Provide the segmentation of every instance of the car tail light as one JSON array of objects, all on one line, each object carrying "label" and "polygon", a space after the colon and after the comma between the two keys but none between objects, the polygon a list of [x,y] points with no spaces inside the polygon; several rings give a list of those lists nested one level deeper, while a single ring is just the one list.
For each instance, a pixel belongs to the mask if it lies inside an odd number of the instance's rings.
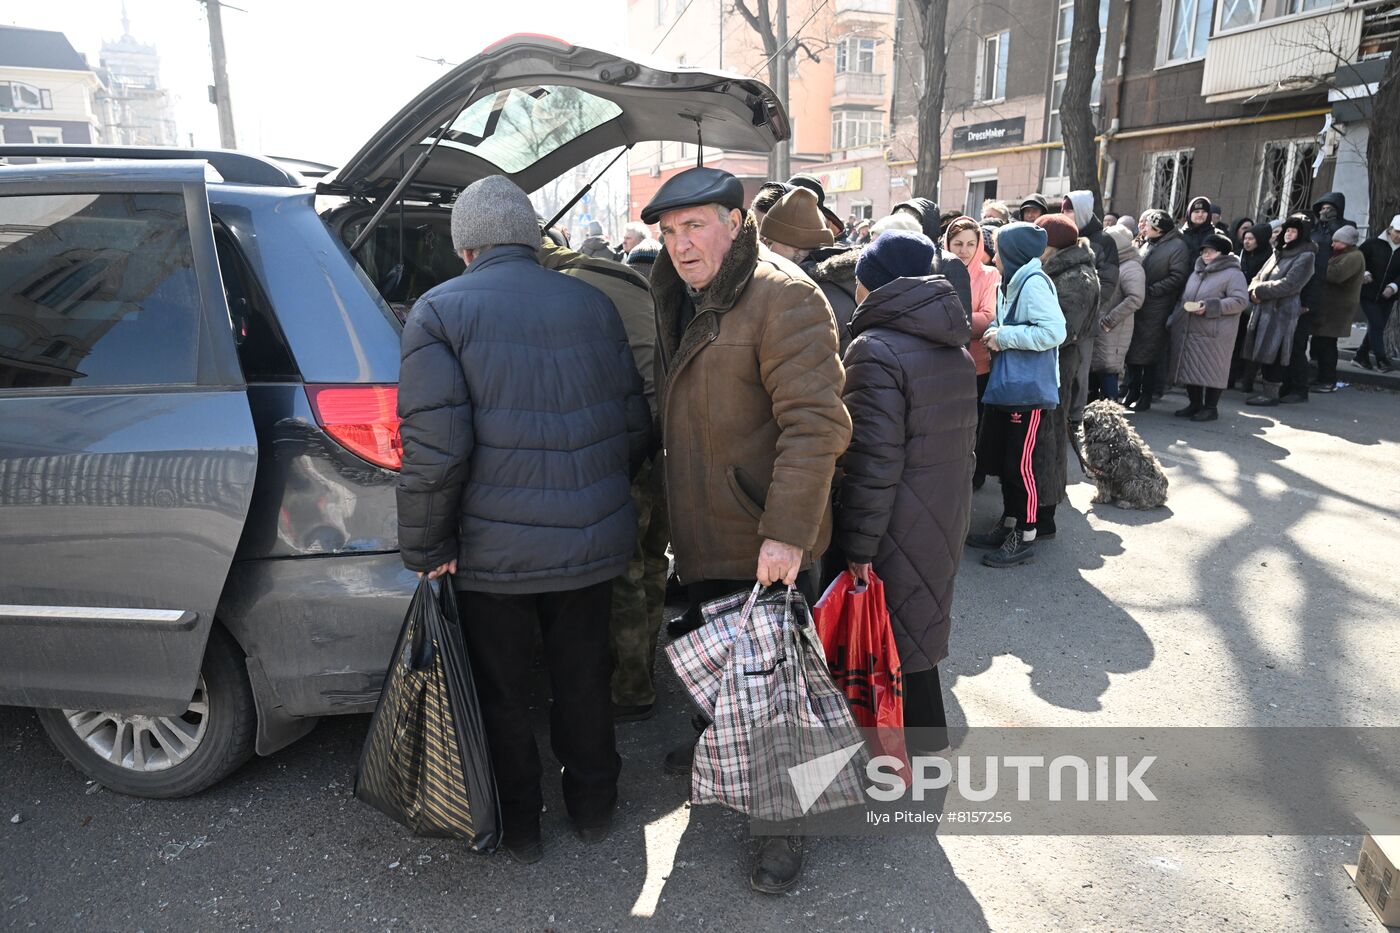
[{"label": "car tail light", "polygon": [[306,391],[317,422],[335,441],[356,455],[378,466],[397,471],[402,467],[402,445],[399,432],[400,420],[397,414],[397,385],[306,385]]}]

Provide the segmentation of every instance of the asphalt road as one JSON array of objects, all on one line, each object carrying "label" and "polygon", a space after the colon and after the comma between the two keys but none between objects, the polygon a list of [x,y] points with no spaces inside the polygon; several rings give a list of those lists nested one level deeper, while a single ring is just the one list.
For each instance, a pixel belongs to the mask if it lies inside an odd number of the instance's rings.
[{"label": "asphalt road", "polygon": [[[85,782],[47,743],[30,711],[0,707],[0,928],[55,930],[378,929],[586,930],[641,925],[727,929],[1022,930],[1378,930],[1380,926],[1341,870],[1359,848],[1357,838],[918,836],[891,840],[831,839],[815,843],[801,888],[784,898],[762,898],[746,888],[748,837],[741,818],[712,808],[687,808],[685,782],[661,774],[659,757],[688,727],[674,678],[665,676],[659,717],[620,729],[623,809],[612,839],[587,848],[567,833],[555,788],[549,788],[545,861],[529,867],[467,853],[457,844],[416,839],[349,796],[365,716],[326,721],[307,739],[191,800],[159,802],[126,798]],[[1036,563],[1014,570],[990,571],[966,556],[959,580],[952,656],[944,677],[954,721],[993,725],[1400,725],[1399,589],[1393,577],[1400,509],[1400,394],[1350,388],[1301,406],[1255,411],[1228,393],[1220,422],[1200,426],[1170,417],[1171,404],[1136,419],[1173,483],[1168,510],[1142,514],[1089,504],[1093,488],[1080,483]],[[992,483],[974,499],[977,525],[995,518],[1000,499]]]}]

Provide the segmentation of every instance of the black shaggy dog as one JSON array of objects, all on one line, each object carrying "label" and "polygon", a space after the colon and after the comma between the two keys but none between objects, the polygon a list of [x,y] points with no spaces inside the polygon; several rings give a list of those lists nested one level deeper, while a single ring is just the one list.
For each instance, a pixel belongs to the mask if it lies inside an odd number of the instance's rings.
[{"label": "black shaggy dog", "polygon": [[1106,399],[1093,402],[1086,407],[1083,425],[1083,448],[1087,471],[1097,487],[1097,493],[1092,501],[1096,503],[1111,503],[1121,508],[1151,509],[1163,506],[1167,499],[1168,481],[1157,458],[1124,416],[1125,409],[1116,402]]}]

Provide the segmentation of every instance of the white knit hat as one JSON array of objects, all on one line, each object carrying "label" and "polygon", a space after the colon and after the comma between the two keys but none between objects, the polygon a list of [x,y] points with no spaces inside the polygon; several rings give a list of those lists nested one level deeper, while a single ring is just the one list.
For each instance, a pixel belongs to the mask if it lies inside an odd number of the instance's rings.
[{"label": "white knit hat", "polygon": [[1396,214],[1392,219],[1390,223],[1390,229],[1395,230],[1400,230],[1400,214]]}]

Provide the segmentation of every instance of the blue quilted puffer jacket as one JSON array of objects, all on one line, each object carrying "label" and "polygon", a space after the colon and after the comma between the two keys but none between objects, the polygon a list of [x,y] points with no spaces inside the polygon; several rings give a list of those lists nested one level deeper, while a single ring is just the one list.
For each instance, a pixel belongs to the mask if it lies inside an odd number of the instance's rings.
[{"label": "blue quilted puffer jacket", "polygon": [[422,572],[458,559],[458,588],[497,593],[533,593],[582,588],[620,575],[634,551],[636,528],[629,478],[649,450],[650,418],[623,324],[605,294],[575,278],[542,268],[530,247],[509,244],[484,251],[463,274],[421,296],[404,326],[398,403],[404,460],[397,491],[400,546],[406,567]]}]

